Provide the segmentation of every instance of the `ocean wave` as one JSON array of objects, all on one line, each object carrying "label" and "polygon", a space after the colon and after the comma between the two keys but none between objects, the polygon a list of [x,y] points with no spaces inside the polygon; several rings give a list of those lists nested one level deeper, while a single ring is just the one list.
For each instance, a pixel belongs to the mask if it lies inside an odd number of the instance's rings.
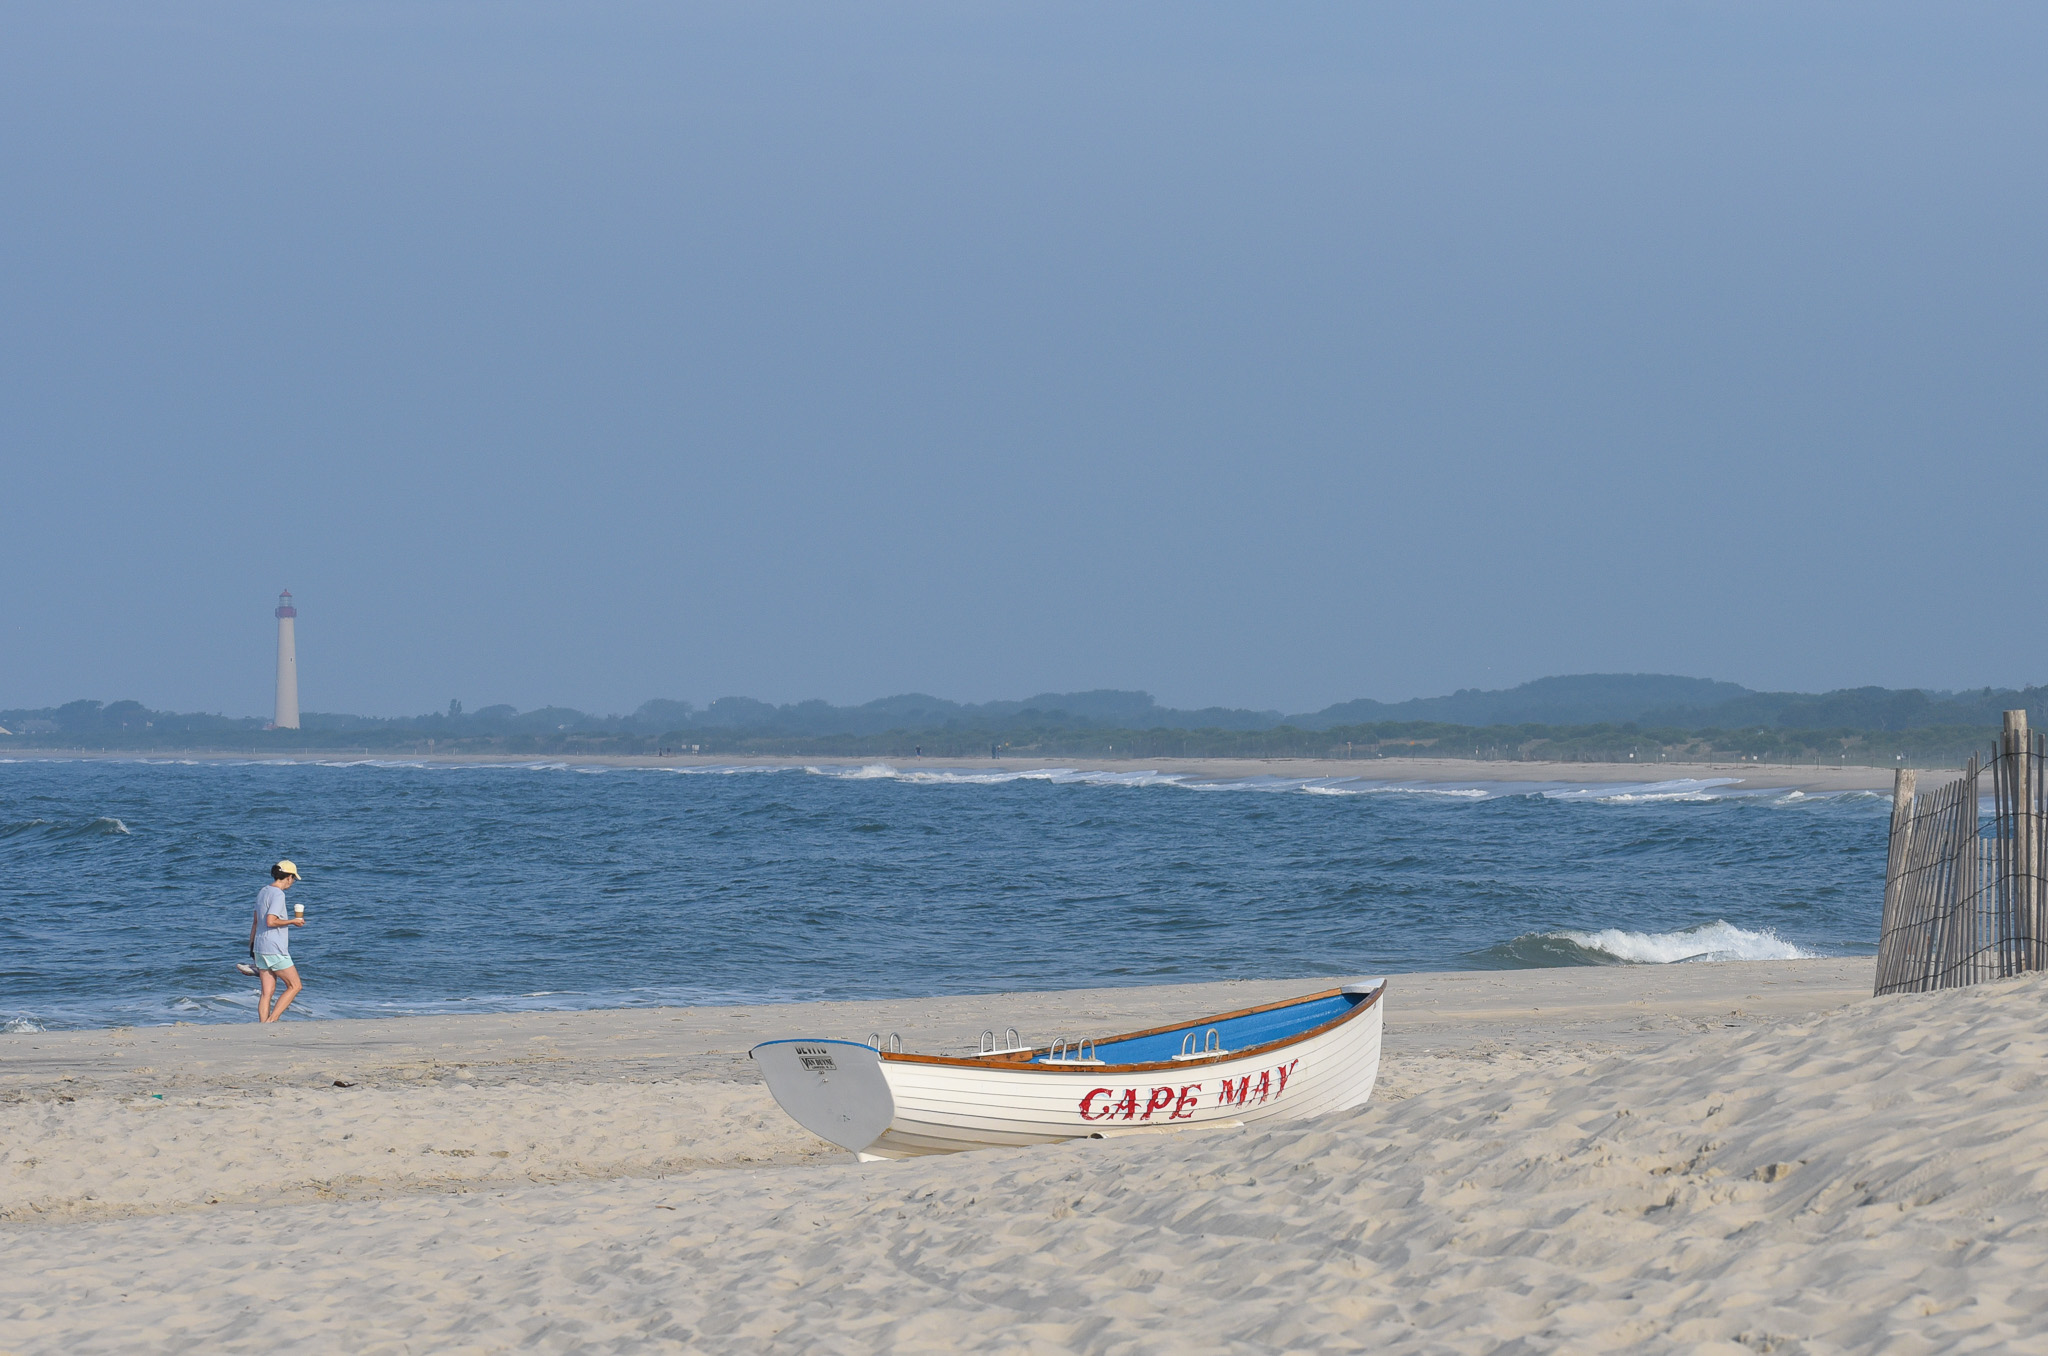
[{"label": "ocean wave", "polygon": [[1816,959],[1822,954],[1783,939],[1773,929],[1749,930],[1721,920],[1678,931],[1651,933],[1612,928],[1588,931],[1571,930],[1526,934],[1472,955],[1469,959],[1486,968],[1529,968],[1592,965],[1665,964],[1692,962]]},{"label": "ocean wave", "polygon": [[[177,761],[183,766],[357,768],[472,774],[491,771],[564,772],[594,775],[613,771],[682,776],[770,776],[786,773],[849,782],[891,781],[914,786],[1000,786],[1018,782],[1113,787],[1170,787],[1188,791],[1307,795],[1332,798],[1388,796],[1456,803],[1522,798],[1623,807],[1714,802],[1785,808],[1826,804],[1842,806],[1889,806],[1890,792],[1872,789],[1832,791],[1782,787],[1751,787],[1739,776],[1628,782],[1496,781],[1482,780],[1437,782],[1380,780],[1367,775],[1286,776],[1275,772],[1233,777],[1157,768],[1113,769],[1086,765],[947,767],[892,761],[662,765],[623,767],[547,758],[459,763],[438,763],[371,755],[351,758]],[[33,823],[0,825],[0,841],[44,825]],[[92,832],[126,833],[127,828],[104,825]]]},{"label": "ocean wave", "polygon": [[[311,766],[346,769],[362,768],[450,773],[501,771],[534,772],[538,771],[596,773],[618,770],[609,765],[580,763],[542,758],[452,762],[407,760],[367,756],[344,759],[327,759],[312,761]],[[290,759],[262,760],[268,765],[283,766],[293,765]],[[648,768],[647,771],[691,771],[700,769],[678,768]]]},{"label": "ocean wave", "polygon": [[1031,769],[1019,770],[993,769],[985,771],[967,770],[932,770],[919,768],[897,771],[897,778],[909,783],[932,785],[1002,785],[1025,780],[1055,781],[1076,775],[1072,769]]},{"label": "ocean wave", "polygon": [[[1269,775],[1230,779],[1205,778],[1193,773],[1149,769],[1117,770],[1071,766],[1022,768],[950,769],[898,766],[887,762],[858,765],[806,764],[801,770],[811,775],[845,781],[893,780],[922,785],[1003,785],[1020,782],[1115,787],[1168,787],[1197,792],[1244,792],[1343,796],[1410,795],[1469,800],[1532,792],[1533,786],[1511,785],[1493,788],[1464,785],[1374,782],[1350,777],[1297,778]],[[779,770],[770,768],[720,770]],[[680,772],[706,769],[674,769]]]},{"label": "ocean wave", "polygon": [[45,838],[56,839],[84,838],[106,836],[131,836],[131,830],[120,818],[109,816],[101,816],[90,820],[68,824],[37,818],[0,825],[0,840],[38,832]]},{"label": "ocean wave", "polygon": [[1888,791],[1856,790],[1832,791],[1810,791],[1791,789],[1771,798],[1770,803],[1774,805],[1832,804],[1843,805],[1862,803],[1883,805],[1888,808],[1892,802],[1892,793]]},{"label": "ocean wave", "polygon": [[887,763],[873,763],[856,767],[804,765],[803,771],[808,774],[843,780],[874,780],[898,778],[902,775],[897,769]]},{"label": "ocean wave", "polygon": [[932,771],[920,769],[902,773],[902,779],[914,783],[938,785],[1001,785],[1024,780],[1038,780],[1051,781],[1060,776],[1071,775],[1071,769],[1048,769],[1038,776],[1031,770],[947,771]]},{"label": "ocean wave", "polygon": [[55,838],[84,838],[110,836],[130,836],[131,832],[127,825],[119,818],[110,816],[101,816],[88,821],[68,826],[54,825],[49,828],[49,836]]},{"label": "ocean wave", "polygon": [[1491,799],[1503,793],[1498,791],[1475,787],[1445,786],[1399,783],[1377,783],[1347,784],[1343,782],[1310,782],[1300,786],[1300,791],[1306,794],[1341,796],[1396,795],[1434,796],[1458,799]]},{"label": "ocean wave", "polygon": [[1595,801],[1605,804],[1636,804],[1660,802],[1703,801],[1723,799],[1732,794],[1757,795],[1755,791],[1735,793],[1725,789],[1739,785],[1741,778],[1679,779],[1642,783],[1597,784],[1546,790],[1541,793],[1545,798],[1569,801]]},{"label": "ocean wave", "polygon": [[1259,775],[1237,779],[1188,779],[1177,783],[1185,789],[1208,792],[1226,792],[1241,791],[1271,794],[1363,794],[1368,788],[1359,784],[1357,778],[1295,778],[1273,775]]},{"label": "ocean wave", "polygon": [[[315,760],[311,765],[329,768],[350,768],[363,767],[380,768],[393,767],[416,768],[425,765],[411,762],[398,762],[370,757],[348,759],[335,759]],[[276,760],[283,765],[293,765],[285,760]]]},{"label": "ocean wave", "polygon": [[1156,770],[1118,771],[1064,767],[1009,769],[942,769],[915,767],[906,769],[887,763],[874,763],[853,767],[838,765],[804,765],[804,773],[845,781],[893,780],[922,785],[998,785],[1022,781],[1109,786],[1187,785],[1189,774],[1161,772]]},{"label": "ocean wave", "polygon": [[1361,777],[1291,777],[1267,774],[1236,778],[1204,777],[1196,773],[1154,769],[1114,770],[1077,765],[1019,768],[935,768],[871,762],[859,764],[812,763],[796,768],[770,766],[674,768],[674,773],[801,771],[809,775],[842,781],[890,781],[933,786],[998,786],[1021,782],[1122,787],[1163,786],[1198,792],[1251,792],[1343,797],[1400,796],[1467,802],[1520,797],[1621,806],[1697,802],[1744,802],[1784,806],[1812,803],[1889,802],[1889,793],[1870,791],[1807,791],[1794,788],[1751,788],[1735,777],[1617,783],[1380,781]]},{"label": "ocean wave", "polygon": [[[818,1001],[819,990],[774,986],[664,984],[512,993],[491,992],[442,998],[378,997],[307,993],[294,1003],[292,1013],[301,1020],[352,1020],[482,1013],[568,1012],[641,1008],[773,1005]],[[65,1030],[253,1023],[258,989],[252,984],[246,989],[213,993],[123,995],[117,998],[54,1000],[44,1009],[0,1019],[0,1034],[27,1034]]]},{"label": "ocean wave", "polygon": [[1162,786],[1197,792],[1252,792],[1344,797],[1403,796],[1466,802],[1522,797],[1620,806],[1696,802],[1726,802],[1786,806],[1814,803],[1890,802],[1888,791],[1809,791],[1793,788],[1751,788],[1735,777],[1619,783],[1381,781],[1363,777],[1290,777],[1266,774],[1235,778],[1203,777],[1197,773],[1151,769],[1115,770],[1075,765],[1030,767],[940,768],[876,761],[857,764],[813,763],[798,765],[704,765],[658,769],[680,775],[796,772],[837,781],[886,781],[935,786],[999,786],[1022,782],[1115,787]]},{"label": "ocean wave", "polygon": [[1155,770],[1123,771],[1059,769],[1044,779],[1056,784],[1072,784],[1120,787],[1186,786],[1190,783],[1187,774],[1162,772]]}]

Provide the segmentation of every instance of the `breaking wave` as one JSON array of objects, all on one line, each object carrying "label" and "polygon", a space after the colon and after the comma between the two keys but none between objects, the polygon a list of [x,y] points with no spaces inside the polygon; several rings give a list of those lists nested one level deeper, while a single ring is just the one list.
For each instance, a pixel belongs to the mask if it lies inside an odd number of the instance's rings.
[{"label": "breaking wave", "polygon": [[[1271,774],[1234,778],[1207,777],[1198,773],[1147,769],[1125,771],[1077,766],[1010,768],[928,768],[877,761],[861,764],[812,763],[800,768],[807,775],[841,781],[888,781],[937,786],[1001,785],[1020,782],[1123,787],[1167,786],[1189,791],[1287,793],[1334,797],[1401,796],[1460,801],[1479,801],[1518,797],[1619,806],[1696,802],[1733,802],[1774,806],[1865,801],[1889,803],[1889,793],[1868,791],[1812,791],[1744,786],[1741,778],[1676,779],[1633,783],[1573,783],[1492,781],[1448,782],[1385,781],[1362,776],[1291,777]],[[672,769],[683,774],[793,771],[788,766],[698,766]]]},{"label": "breaking wave", "polygon": [[1471,955],[1470,960],[1485,968],[1527,968],[1598,965],[1656,964],[1729,961],[1818,959],[1821,954],[1782,939],[1773,929],[1747,930],[1721,919],[1707,924],[1673,932],[1649,933],[1610,928],[1593,931],[1568,930],[1527,934]]},{"label": "breaking wave", "polygon": [[1306,794],[1342,796],[1379,795],[1409,795],[1445,797],[1457,799],[1489,799],[1501,793],[1482,787],[1467,787],[1386,783],[1376,784],[1338,781],[1334,782],[1301,784],[1297,789]]},{"label": "breaking wave", "polygon": [[[1548,790],[1542,793],[1546,798],[1561,800],[1591,800],[1606,804],[1633,804],[1687,801],[1705,801],[1721,799],[1731,794],[1727,789],[1740,784],[1740,778],[1717,778],[1699,779],[1684,778],[1651,783],[1596,785]],[[1736,794],[1753,795],[1766,793],[1747,791]]]},{"label": "breaking wave", "polygon": [[850,781],[891,780],[930,785],[997,785],[1020,781],[1115,786],[1187,785],[1189,775],[1145,770],[1128,772],[1057,767],[1050,768],[965,770],[912,768],[903,769],[887,763],[873,763],[855,767],[827,765],[805,765],[802,771],[811,775]]},{"label": "breaking wave", "polygon": [[[800,775],[851,783],[887,781],[930,786],[998,786],[1018,782],[1111,787],[1169,787],[1190,791],[1312,795],[1324,797],[1410,797],[1454,803],[1520,798],[1626,807],[1665,803],[1714,802],[1786,807],[1827,803],[1890,804],[1888,790],[1815,791],[1784,787],[1752,787],[1741,777],[1681,778],[1654,781],[1601,783],[1480,779],[1438,782],[1378,779],[1361,769],[1356,775],[1291,776],[1276,772],[1233,777],[1157,768],[1113,769],[1086,765],[946,767],[883,760],[669,765],[626,765],[545,758],[453,763],[437,763],[373,756],[207,761],[210,766],[284,768],[310,766],[332,769],[474,774],[501,771],[595,774],[617,772],[692,777]],[[0,840],[41,827],[54,837],[83,832],[128,833],[125,823],[108,817],[89,829],[56,828],[42,820],[0,825]],[[132,759],[153,766],[199,766],[194,760]]]},{"label": "breaking wave", "polygon": [[1344,797],[1413,797],[1458,802],[1519,798],[1624,806],[1693,802],[1743,803],[1768,806],[1855,802],[1890,803],[1889,791],[1808,791],[1778,787],[1747,787],[1740,778],[1684,779],[1637,783],[1575,783],[1485,780],[1434,782],[1380,780],[1363,775],[1306,777],[1276,774],[1224,777],[1157,769],[1115,770],[1084,765],[944,768],[876,761],[857,764],[824,762],[797,764],[693,765],[648,770],[683,776],[793,773],[842,782],[890,781],[926,786],[1000,786],[1015,783],[1117,787],[1166,787],[1199,792],[1249,792]]}]

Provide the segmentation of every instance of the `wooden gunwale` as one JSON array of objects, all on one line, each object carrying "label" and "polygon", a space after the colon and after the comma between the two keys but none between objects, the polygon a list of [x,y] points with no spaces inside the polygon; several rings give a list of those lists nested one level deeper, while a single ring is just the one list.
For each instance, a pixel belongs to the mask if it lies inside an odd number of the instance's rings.
[{"label": "wooden gunwale", "polygon": [[[1274,1051],[1328,1032],[1377,1005],[1387,986],[1383,981],[1366,1000],[1326,1022],[1294,1035],[1261,1045],[1249,1046],[1197,1059],[1121,1064],[1051,1064],[1030,1062],[1034,1056],[1052,1047],[1036,1047],[1005,1053],[1000,1057],[961,1057],[888,1052],[878,1052],[884,1062],[1054,1074],[1091,1073],[1105,1076],[1114,1073],[1200,1068]],[[1340,987],[1273,1003],[1103,1038],[1102,1044],[1160,1034],[1290,1007],[1343,994]]]}]

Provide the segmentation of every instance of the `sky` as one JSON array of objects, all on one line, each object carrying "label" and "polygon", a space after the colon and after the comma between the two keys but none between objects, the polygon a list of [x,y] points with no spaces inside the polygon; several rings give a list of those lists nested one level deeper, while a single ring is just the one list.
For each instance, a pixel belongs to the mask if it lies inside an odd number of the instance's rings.
[{"label": "sky", "polygon": [[1166,703],[1308,710],[1351,697],[1405,698],[1573,672],[1668,671],[1791,690],[2048,682],[2039,596],[2048,445],[2048,9],[2029,4],[1535,3],[652,3],[111,3],[29,0],[7,6],[0,82],[0,708],[94,698],[241,715],[270,709],[276,592],[296,595],[303,707],[383,715],[502,702],[626,712],[648,698],[860,701],[910,690],[970,701],[1097,687],[1144,688]]}]

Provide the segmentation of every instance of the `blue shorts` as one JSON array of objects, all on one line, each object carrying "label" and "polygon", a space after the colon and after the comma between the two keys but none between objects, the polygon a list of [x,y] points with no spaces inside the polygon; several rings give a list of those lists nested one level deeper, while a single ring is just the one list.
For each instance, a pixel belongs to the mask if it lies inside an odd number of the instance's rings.
[{"label": "blue shorts", "polygon": [[253,963],[258,970],[276,971],[280,972],[294,968],[294,960],[288,955],[279,955],[259,954],[254,957]]}]

